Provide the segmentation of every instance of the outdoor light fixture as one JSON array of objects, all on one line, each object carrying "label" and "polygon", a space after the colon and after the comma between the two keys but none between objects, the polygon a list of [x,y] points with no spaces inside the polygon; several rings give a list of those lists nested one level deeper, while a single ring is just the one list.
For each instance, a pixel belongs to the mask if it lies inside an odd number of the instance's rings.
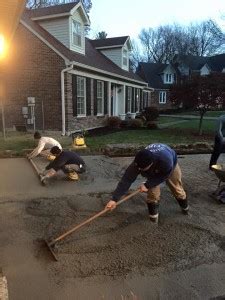
[{"label": "outdoor light fixture", "polygon": [[0,35],[0,58],[3,58],[6,52],[6,45],[4,36],[1,34]]}]

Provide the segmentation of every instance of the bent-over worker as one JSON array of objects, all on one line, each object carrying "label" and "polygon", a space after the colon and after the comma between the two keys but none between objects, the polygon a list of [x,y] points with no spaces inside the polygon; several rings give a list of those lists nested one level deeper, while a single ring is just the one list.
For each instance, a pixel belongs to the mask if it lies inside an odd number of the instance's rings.
[{"label": "bent-over worker", "polygon": [[181,170],[177,161],[177,155],[175,151],[165,144],[155,143],[148,146],[143,150],[139,151],[136,155],[133,162],[128,167],[112,195],[112,199],[107,203],[106,208],[113,209],[116,207],[116,202],[125,194],[126,194],[131,185],[136,179],[139,174],[147,178],[146,182],[140,185],[139,190],[147,193],[147,203],[150,220],[157,223],[159,215],[160,187],[160,183],[166,182],[181,208],[181,209],[184,214],[188,214],[188,203],[185,190],[184,190],[181,178]]},{"label": "bent-over worker", "polygon": [[221,153],[224,152],[225,148],[225,115],[221,115],[218,119],[217,122],[215,138],[213,151],[210,159],[209,168],[211,171],[213,165],[217,164],[217,161]]},{"label": "bent-over worker", "polygon": [[34,135],[34,139],[37,140],[38,140],[38,144],[36,148],[27,156],[29,160],[30,159],[33,158],[39,155],[39,154],[44,157],[45,157],[50,160],[54,160],[55,157],[50,153],[51,148],[55,146],[59,147],[59,149],[62,149],[62,147],[58,141],[50,137],[42,137],[40,133],[39,132],[35,132]]},{"label": "bent-over worker", "polygon": [[69,180],[78,180],[79,178],[78,174],[81,173],[85,172],[86,168],[84,160],[76,153],[71,151],[67,151],[61,150],[58,146],[54,146],[50,151],[56,158],[52,162],[47,165],[44,172],[41,180],[43,183],[47,183],[48,179],[57,175],[57,172],[61,171],[65,174],[66,174]]}]

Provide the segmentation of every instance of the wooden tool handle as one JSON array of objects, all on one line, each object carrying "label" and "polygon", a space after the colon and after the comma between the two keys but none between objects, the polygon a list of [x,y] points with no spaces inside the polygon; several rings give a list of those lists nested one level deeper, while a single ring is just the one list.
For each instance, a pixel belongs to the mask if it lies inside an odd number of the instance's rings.
[{"label": "wooden tool handle", "polygon": [[34,163],[32,159],[29,159],[29,160],[34,168],[37,174],[40,175],[40,172],[38,168],[35,163]]},{"label": "wooden tool handle", "polygon": [[[91,222],[100,216],[111,210],[109,208],[105,208],[105,209],[96,214],[88,219],[79,224],[63,234],[58,237],[50,242],[50,245],[52,245],[56,243],[58,241],[64,238],[80,228],[81,227]],[[117,206],[126,201],[135,195],[139,193],[139,189],[126,196],[124,198],[117,202]]]},{"label": "wooden tool handle", "polygon": [[31,163],[36,172],[40,179],[42,179],[43,176],[40,174],[40,171],[32,159],[28,159]]}]

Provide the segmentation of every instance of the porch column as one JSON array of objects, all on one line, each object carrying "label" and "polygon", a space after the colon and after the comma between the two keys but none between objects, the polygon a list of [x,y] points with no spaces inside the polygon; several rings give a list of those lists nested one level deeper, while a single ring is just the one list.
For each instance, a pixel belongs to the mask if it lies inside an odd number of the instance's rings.
[{"label": "porch column", "polygon": [[108,91],[107,89],[108,96],[107,94],[108,102],[108,114],[110,117],[112,113],[111,110],[111,83],[109,80],[108,85]]}]

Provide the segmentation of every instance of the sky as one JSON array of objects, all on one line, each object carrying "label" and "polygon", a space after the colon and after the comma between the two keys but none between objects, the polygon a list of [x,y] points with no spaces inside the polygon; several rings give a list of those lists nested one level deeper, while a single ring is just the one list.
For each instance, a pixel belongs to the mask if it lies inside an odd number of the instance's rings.
[{"label": "sky", "polygon": [[[90,12],[91,29],[90,38],[94,38],[98,32],[103,31],[107,32],[107,38],[111,37],[129,35],[132,39],[136,39],[143,28],[156,27],[160,25],[178,23],[182,25],[187,25],[191,22],[199,22],[211,18],[217,22],[223,31],[225,31],[225,0],[146,0],[138,0],[134,1],[128,0],[92,0],[92,8]],[[223,14],[224,16],[224,20],[220,19]]]}]

